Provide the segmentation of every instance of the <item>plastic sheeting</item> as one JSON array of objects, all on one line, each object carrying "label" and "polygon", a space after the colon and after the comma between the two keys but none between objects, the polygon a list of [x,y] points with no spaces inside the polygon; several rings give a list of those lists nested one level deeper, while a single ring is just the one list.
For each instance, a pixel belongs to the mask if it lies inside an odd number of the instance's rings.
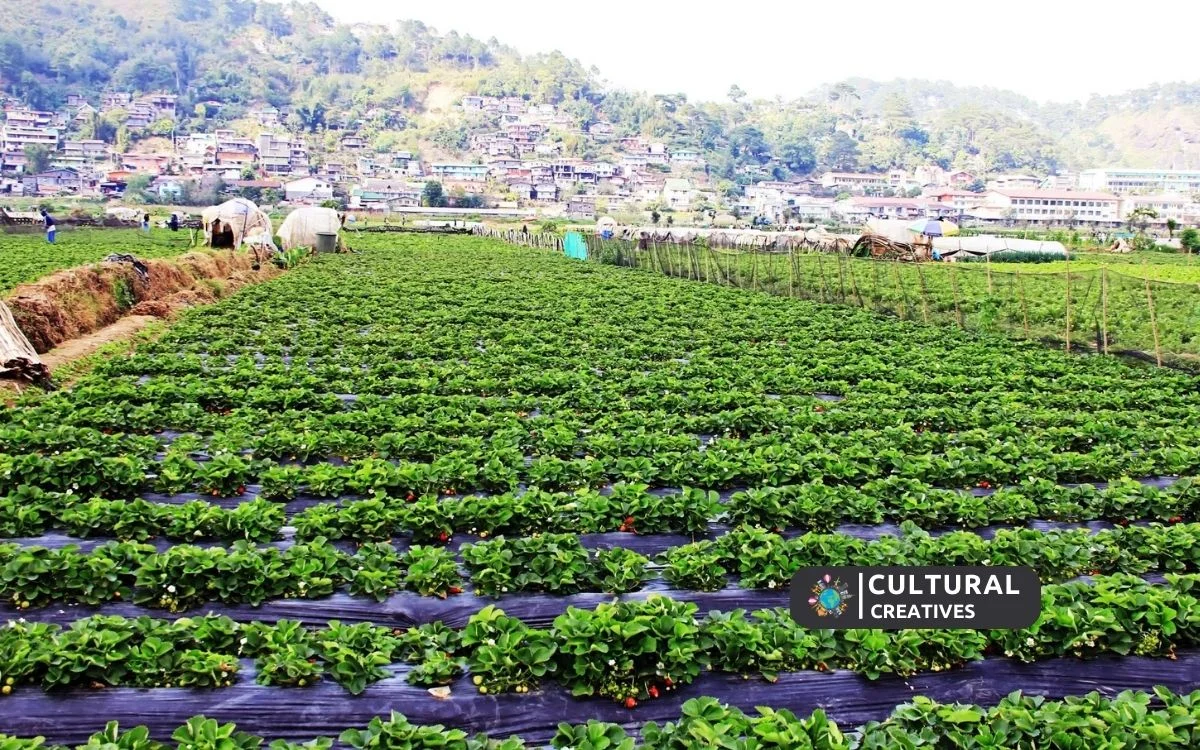
[{"label": "plastic sheeting", "polygon": [[300,247],[316,247],[318,234],[340,234],[341,222],[336,211],[330,208],[320,207],[301,207],[289,213],[278,230],[278,235],[284,251]]},{"label": "plastic sheeting", "polygon": [[1159,684],[1177,692],[1191,691],[1200,680],[1200,651],[1182,651],[1177,660],[1130,657],[1092,660],[1056,659],[1030,664],[998,659],[972,663],[961,669],[906,678],[890,677],[872,681],[849,671],[786,673],[775,684],[731,675],[706,674],[695,682],[630,710],[607,699],[578,699],[552,682],[529,694],[479,695],[466,676],[453,683],[448,699],[435,699],[424,689],[406,684],[402,666],[393,677],[372,684],[361,696],[352,696],[336,684],[325,680],[309,688],[264,687],[253,683],[253,665],[244,662],[236,686],[212,690],[110,688],[98,690],[75,689],[49,695],[35,688],[23,688],[5,699],[0,714],[0,733],[21,736],[45,736],[49,743],[80,744],[108,720],[117,720],[124,727],[146,724],[155,738],[165,739],[190,716],[201,714],[222,722],[236,722],[239,729],[266,737],[304,740],[318,735],[336,737],[343,729],[363,726],[373,717],[399,711],[414,723],[444,725],[501,738],[517,734],[532,743],[547,742],[560,722],[583,724],[590,718],[619,724],[635,732],[647,721],[677,721],[683,702],[707,695],[751,713],[757,705],[790,710],[802,717],[821,707],[845,729],[888,717],[895,707],[921,694],[939,701],[993,705],[1013,690],[1056,698],[1099,690],[1108,696],[1127,689],[1148,690]]},{"label": "plastic sheeting", "polygon": [[942,254],[962,252],[969,255],[988,255],[999,252],[1008,251],[1036,252],[1066,256],[1066,250],[1062,243],[1055,241],[1031,240],[992,236],[970,236],[966,237],[941,237],[933,239],[933,247]]},{"label": "plastic sheeting", "polygon": [[[226,225],[232,230],[234,238],[234,248],[238,248],[245,243],[256,249],[273,249],[273,245],[269,238],[274,234],[270,217],[249,200],[242,198],[235,198],[222,204],[204,209],[202,213],[202,220],[205,236],[205,243],[211,246],[213,241],[213,221],[220,221],[223,229]],[[269,239],[263,243],[263,236]]]}]

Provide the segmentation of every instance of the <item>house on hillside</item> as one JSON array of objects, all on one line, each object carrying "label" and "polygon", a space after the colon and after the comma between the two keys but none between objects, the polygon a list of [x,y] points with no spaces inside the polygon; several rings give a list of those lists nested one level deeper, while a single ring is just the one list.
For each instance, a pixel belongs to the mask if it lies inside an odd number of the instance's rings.
[{"label": "house on hillside", "polygon": [[924,207],[922,203],[912,199],[888,197],[865,197],[855,196],[837,204],[837,211],[846,219],[850,221],[859,221],[871,218],[896,219],[916,219],[923,215]]},{"label": "house on hillside", "polygon": [[588,128],[588,134],[596,140],[607,140],[613,137],[615,130],[614,126],[610,122],[599,121],[591,124]]},{"label": "house on hillside", "polygon": [[176,202],[182,198],[184,191],[184,185],[181,179],[173,177],[160,176],[151,183],[148,189],[156,195],[161,202]]},{"label": "house on hillside", "polygon": [[663,202],[671,209],[681,211],[689,210],[693,193],[693,189],[688,179],[672,178],[664,181],[662,191]]},{"label": "house on hillside", "polygon": [[482,164],[460,163],[443,163],[431,163],[431,171],[433,176],[445,179],[477,181],[486,179],[489,167]]},{"label": "house on hillside", "polygon": [[156,175],[164,172],[172,157],[167,154],[122,154],[120,158],[122,167],[126,170],[135,172],[148,173]]},{"label": "house on hillside", "polygon": [[988,180],[987,186],[988,190],[1017,190],[1036,189],[1040,187],[1042,182],[1041,178],[1035,176],[1024,174],[1008,174],[994,177]]},{"label": "house on hillside", "polygon": [[965,170],[957,170],[949,173],[945,176],[945,183],[953,188],[960,189],[972,184],[978,179],[975,174]]},{"label": "house on hillside", "polygon": [[68,194],[75,195],[83,194],[95,187],[96,181],[85,177],[81,171],[73,168],[57,168],[24,177],[22,183],[25,195],[33,195],[48,196]]},{"label": "house on hillside", "polygon": [[332,199],[333,195],[332,185],[327,181],[314,177],[306,177],[285,183],[284,190],[286,200],[290,203],[318,203],[322,201]]},{"label": "house on hillside", "polygon": [[569,219],[582,220],[591,220],[596,218],[596,196],[592,195],[577,195],[569,198],[567,202],[566,212]]},{"label": "house on hillside", "polygon": [[89,122],[99,114],[96,108],[85,102],[79,107],[74,109],[74,113],[72,117],[73,122],[80,123],[84,123]]},{"label": "house on hillside", "polygon": [[821,186],[828,190],[844,191],[854,193],[861,193],[869,191],[886,189],[889,185],[889,177],[885,174],[859,173],[828,171],[821,176]]}]

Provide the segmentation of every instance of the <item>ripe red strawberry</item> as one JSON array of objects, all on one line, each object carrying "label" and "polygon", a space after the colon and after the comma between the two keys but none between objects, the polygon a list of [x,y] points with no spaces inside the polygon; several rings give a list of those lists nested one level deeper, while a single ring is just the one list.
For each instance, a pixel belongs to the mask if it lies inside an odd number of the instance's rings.
[{"label": "ripe red strawberry", "polygon": [[648,693],[651,698],[659,698],[659,691],[657,687],[652,684],[648,689]]},{"label": "ripe red strawberry", "polygon": [[668,688],[673,686],[673,682],[670,677],[664,677],[664,685]]},{"label": "ripe red strawberry", "polygon": [[453,595],[457,595],[463,593],[462,587],[458,586],[450,586],[448,589],[449,593]]},{"label": "ripe red strawberry", "polygon": [[406,496],[406,501],[411,501],[415,500],[415,496],[413,492],[408,492]]},{"label": "ripe red strawberry", "polygon": [[635,525],[635,520],[632,516],[624,518],[624,525],[631,526]]},{"label": "ripe red strawberry", "polygon": [[625,707],[628,709],[633,709],[637,707],[637,702],[635,698],[631,696],[627,698],[624,702]]},{"label": "ripe red strawberry", "polygon": [[446,543],[449,539],[449,535],[446,531],[441,531],[438,536],[438,540],[442,543]]},{"label": "ripe red strawberry", "polygon": [[1177,515],[1168,519],[1168,523],[1174,524],[1181,523],[1183,520],[1182,516]]}]

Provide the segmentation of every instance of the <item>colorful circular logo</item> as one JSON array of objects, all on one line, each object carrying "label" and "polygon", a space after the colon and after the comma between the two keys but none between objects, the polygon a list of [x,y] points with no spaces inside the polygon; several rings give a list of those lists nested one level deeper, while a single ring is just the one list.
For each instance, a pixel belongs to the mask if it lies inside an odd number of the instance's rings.
[{"label": "colorful circular logo", "polygon": [[812,589],[812,596],[808,599],[808,603],[820,617],[838,617],[846,610],[848,601],[851,597],[848,586],[827,574],[818,580]]}]

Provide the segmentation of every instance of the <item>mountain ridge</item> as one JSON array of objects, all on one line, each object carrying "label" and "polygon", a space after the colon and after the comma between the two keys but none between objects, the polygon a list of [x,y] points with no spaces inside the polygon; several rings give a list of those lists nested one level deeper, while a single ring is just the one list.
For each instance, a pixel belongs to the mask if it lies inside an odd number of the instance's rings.
[{"label": "mountain ridge", "polygon": [[[81,93],[94,102],[102,90],[167,91],[180,95],[181,131],[210,129],[236,122],[258,101],[296,112],[320,105],[331,119],[319,126],[362,129],[374,151],[400,146],[463,156],[471,135],[488,126],[465,112],[428,99],[431,91],[513,96],[556,105],[573,123],[558,135],[566,153],[583,156],[596,149],[572,135],[598,121],[612,122],[618,136],[640,134],[675,146],[699,149],[718,176],[738,183],[762,177],[788,178],[822,169],[881,170],[929,163],[984,172],[1031,171],[1045,174],[1101,166],[1200,168],[1200,82],[1171,82],[1081,101],[1041,103],[1014,91],[917,79],[871,80],[857,77],[829,84],[791,101],[736,98],[724,102],[692,101],[680,94],[652,94],[608,87],[597,72],[557,51],[523,56],[494,39],[484,41],[452,31],[439,34],[417,20],[383,24],[340,24],[315,4],[236,0],[68,0],[52,6],[28,0],[8,0],[13,12],[0,16],[0,88],[36,108],[60,108],[68,93]],[[313,129],[293,118],[284,124],[291,129]],[[218,104],[214,112],[196,113],[205,102]],[[392,113],[381,120],[366,115],[382,110]]]}]

